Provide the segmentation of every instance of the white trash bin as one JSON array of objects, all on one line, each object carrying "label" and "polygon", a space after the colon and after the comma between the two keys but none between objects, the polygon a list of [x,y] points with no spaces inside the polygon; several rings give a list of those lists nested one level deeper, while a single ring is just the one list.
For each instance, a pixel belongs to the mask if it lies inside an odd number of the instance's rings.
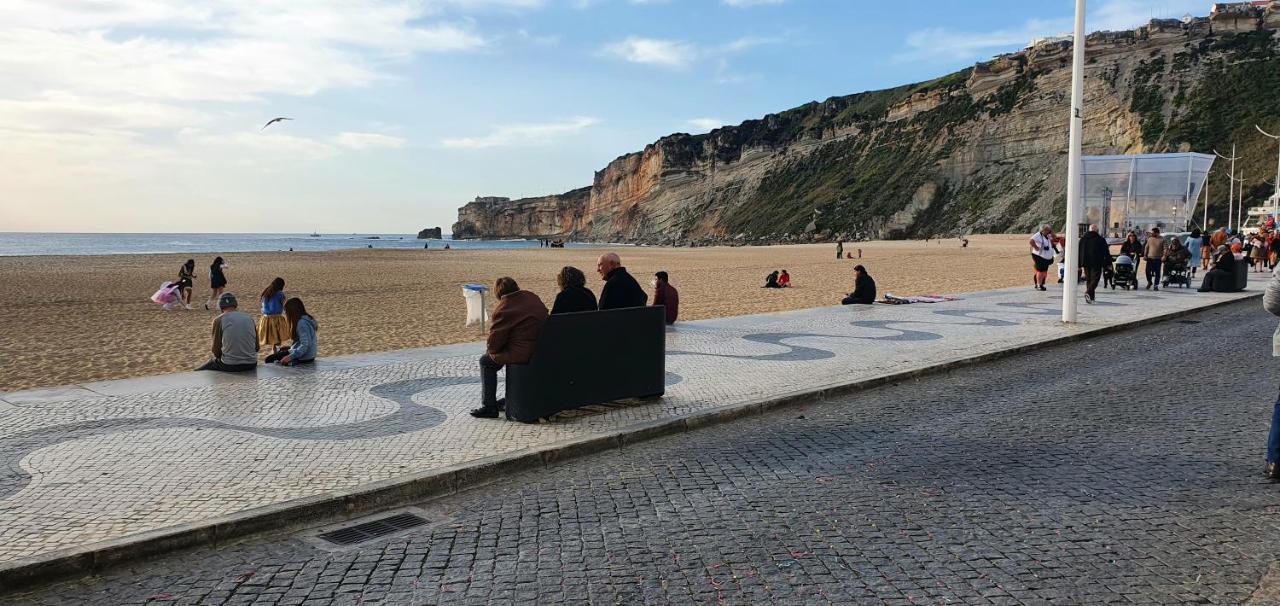
[{"label": "white trash bin", "polygon": [[487,322],[487,312],[485,304],[485,297],[488,287],[478,284],[467,284],[463,286],[463,293],[466,304],[466,326],[473,326],[479,324],[483,330]]}]

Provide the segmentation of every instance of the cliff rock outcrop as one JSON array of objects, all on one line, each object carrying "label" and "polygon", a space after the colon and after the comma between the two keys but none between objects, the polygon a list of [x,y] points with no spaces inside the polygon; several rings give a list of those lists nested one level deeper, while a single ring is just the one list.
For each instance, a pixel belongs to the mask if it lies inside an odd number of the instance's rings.
[{"label": "cliff rock outcrop", "polygon": [[426,228],[418,232],[417,239],[442,239],[442,228],[438,227]]},{"label": "cliff rock outcrop", "polygon": [[[699,135],[675,134],[612,161],[595,175],[591,186],[559,195],[523,199],[479,198],[459,209],[454,238],[554,237],[581,240],[676,244],[723,242],[760,243],[849,238],[938,236],[980,232],[1024,231],[1064,216],[1071,40],[1050,40],[929,82],[828,99]],[[1222,149],[1236,142],[1246,163],[1246,197],[1264,198],[1272,192],[1261,177],[1274,175],[1275,144],[1254,132],[1254,123],[1280,130],[1280,1],[1267,7],[1216,5],[1212,16],[1184,21],[1156,21],[1132,31],[1095,33],[1087,37],[1085,154],[1109,154]],[[1225,190],[1215,190],[1210,212],[1225,214]]]}]

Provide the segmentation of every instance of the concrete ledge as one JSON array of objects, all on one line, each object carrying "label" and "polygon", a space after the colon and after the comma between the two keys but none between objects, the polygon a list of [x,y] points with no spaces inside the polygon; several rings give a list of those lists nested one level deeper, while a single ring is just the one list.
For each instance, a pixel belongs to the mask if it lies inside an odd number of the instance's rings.
[{"label": "concrete ledge", "polygon": [[214,547],[251,536],[294,531],[301,528],[333,523],[444,496],[593,453],[635,445],[649,440],[731,421],[798,404],[811,404],[830,398],[1080,340],[1165,321],[1230,304],[1261,298],[1261,292],[1129,322],[1088,328],[1077,332],[946,362],[918,367],[851,382],[819,386],[775,397],[714,408],[641,423],[607,433],[465,462],[457,465],[238,512],[213,519],[143,533],[17,561],[0,568],[0,594],[38,583],[93,574],[116,565],[191,547]]}]

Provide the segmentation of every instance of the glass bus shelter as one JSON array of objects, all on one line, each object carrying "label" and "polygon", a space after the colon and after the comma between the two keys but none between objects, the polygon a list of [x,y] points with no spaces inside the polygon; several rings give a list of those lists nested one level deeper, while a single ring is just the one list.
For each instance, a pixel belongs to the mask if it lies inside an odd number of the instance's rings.
[{"label": "glass bus shelter", "polygon": [[1083,224],[1097,223],[1106,236],[1119,239],[1132,230],[1142,234],[1154,227],[1166,232],[1181,232],[1198,223],[1193,216],[1197,202],[1216,156],[1196,153],[1083,156]]}]

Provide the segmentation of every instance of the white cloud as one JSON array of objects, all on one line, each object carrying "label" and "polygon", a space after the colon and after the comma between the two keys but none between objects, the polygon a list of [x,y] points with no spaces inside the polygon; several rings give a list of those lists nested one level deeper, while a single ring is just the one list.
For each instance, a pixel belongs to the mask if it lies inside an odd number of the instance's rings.
[{"label": "white cloud", "polygon": [[685,68],[695,60],[699,50],[695,45],[681,41],[636,37],[629,37],[622,41],[608,45],[604,49],[606,53],[633,63],[679,69]]},{"label": "white cloud", "polygon": [[598,119],[590,117],[576,117],[565,121],[534,124],[516,124],[496,127],[490,134],[482,137],[448,138],[441,141],[443,147],[458,149],[481,149],[545,143],[557,138],[575,134],[599,123]]},{"label": "white cloud", "polygon": [[694,129],[698,132],[704,132],[713,130],[725,124],[724,121],[716,118],[694,118],[686,121],[686,124]]},{"label": "white cloud", "polygon": [[375,133],[351,132],[342,132],[334,138],[334,142],[340,146],[359,151],[376,148],[400,148],[404,146],[405,142],[404,138]]}]

